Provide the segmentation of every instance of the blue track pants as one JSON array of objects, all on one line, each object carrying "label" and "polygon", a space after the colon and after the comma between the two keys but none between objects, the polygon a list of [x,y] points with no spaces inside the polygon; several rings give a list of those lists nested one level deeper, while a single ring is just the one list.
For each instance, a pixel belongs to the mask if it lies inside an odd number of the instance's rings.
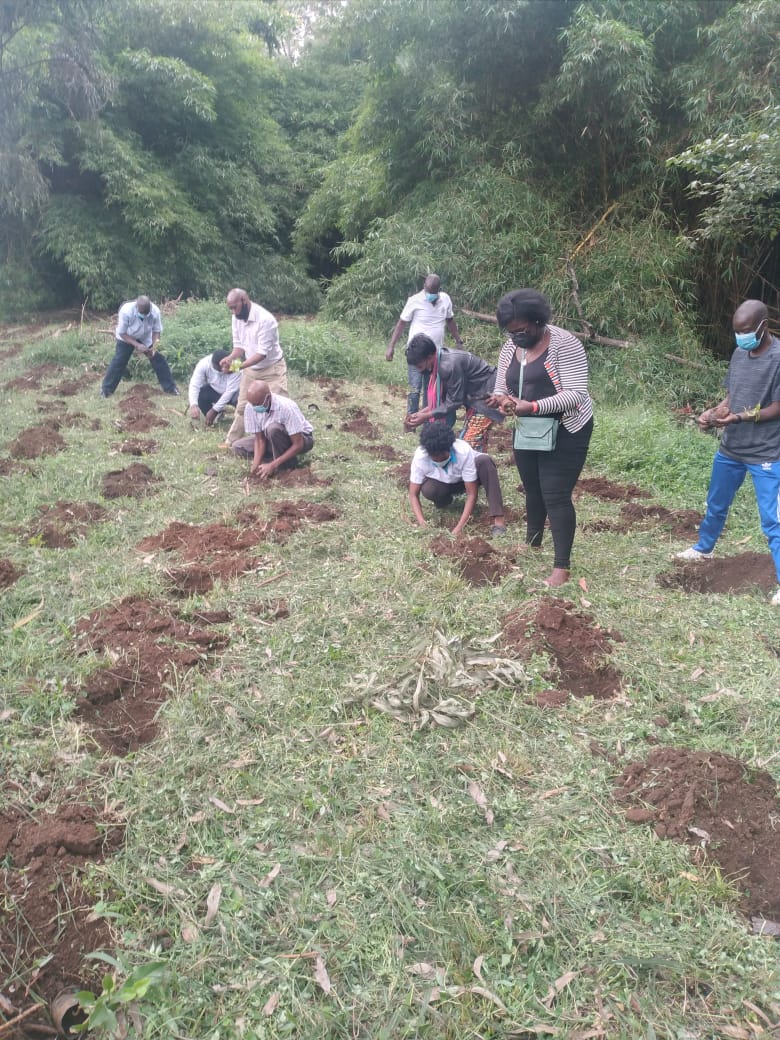
[{"label": "blue track pants", "polygon": [[748,472],[752,478],[763,532],[766,536],[780,585],[780,461],[770,463],[748,464],[731,459],[718,451],[714,456],[711,479],[708,491],[705,516],[700,526],[698,540],[694,548],[699,551],[708,553],[712,551],[723,529],[733,500]]}]

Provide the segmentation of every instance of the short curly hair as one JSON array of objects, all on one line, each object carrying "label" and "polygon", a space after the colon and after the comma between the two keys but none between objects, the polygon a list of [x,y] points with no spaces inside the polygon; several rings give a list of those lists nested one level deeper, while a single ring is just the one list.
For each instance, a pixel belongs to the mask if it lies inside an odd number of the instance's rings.
[{"label": "short curly hair", "polygon": [[503,329],[512,321],[516,319],[523,319],[540,324],[547,324],[552,314],[551,308],[547,298],[539,291],[526,288],[511,291],[502,296],[497,305],[496,315],[499,327]]},{"label": "short curly hair", "polygon": [[429,455],[449,452],[456,438],[454,431],[445,421],[437,421],[425,423],[420,432],[420,445]]},{"label": "short curly hair", "polygon": [[406,349],[406,359],[409,364],[415,365],[423,361],[428,357],[436,353],[436,345],[430,337],[423,333],[417,333],[408,343]]}]

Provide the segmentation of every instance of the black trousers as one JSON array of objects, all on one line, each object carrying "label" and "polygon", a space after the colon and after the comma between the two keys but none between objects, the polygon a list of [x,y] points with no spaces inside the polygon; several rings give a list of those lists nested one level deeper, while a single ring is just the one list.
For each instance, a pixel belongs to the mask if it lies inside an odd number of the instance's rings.
[{"label": "black trousers", "polygon": [[[205,416],[222,395],[207,383],[200,388],[198,396],[198,406],[201,411]],[[238,401],[238,389],[233,395],[227,403],[235,407]]]},{"label": "black trousers", "polygon": [[[118,385],[134,352],[134,347],[122,340],[116,340],[116,346],[115,353],[105,373],[102,384],[102,391],[107,396],[113,393]],[[159,383],[164,392],[170,393],[177,388],[168,364],[163,355],[158,350],[154,355],[148,354],[146,356],[155,372]]]},{"label": "black trousers", "polygon": [[554,549],[554,567],[570,570],[570,558],[576,527],[576,514],[572,500],[572,494],[585,462],[593,429],[592,418],[582,429],[573,434],[568,432],[562,423],[559,427],[556,448],[551,452],[514,450],[515,462],[524,487],[526,498],[526,543],[535,546],[541,545],[545,524],[549,517]]}]

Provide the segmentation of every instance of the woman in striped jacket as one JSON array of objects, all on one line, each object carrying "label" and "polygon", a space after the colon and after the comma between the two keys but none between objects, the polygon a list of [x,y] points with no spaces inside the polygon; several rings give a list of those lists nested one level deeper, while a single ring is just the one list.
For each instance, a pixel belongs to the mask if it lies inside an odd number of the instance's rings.
[{"label": "woman in striped jacket", "polygon": [[519,416],[553,416],[560,420],[556,445],[552,451],[515,450],[514,457],[526,494],[526,544],[536,548],[541,547],[545,523],[549,519],[554,549],[553,568],[545,583],[550,586],[561,586],[570,578],[570,558],[576,526],[576,515],[571,496],[585,462],[593,427],[593,406],[588,390],[588,364],[582,343],[570,333],[550,323],[551,309],[545,295],[531,289],[519,289],[505,294],[497,305],[498,326],[509,335],[500,351],[494,395],[487,403]]}]

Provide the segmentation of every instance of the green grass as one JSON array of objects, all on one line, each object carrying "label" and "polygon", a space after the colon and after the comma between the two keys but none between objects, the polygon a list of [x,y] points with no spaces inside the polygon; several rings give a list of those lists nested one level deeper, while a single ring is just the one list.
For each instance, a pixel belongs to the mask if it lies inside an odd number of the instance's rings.
[{"label": "green grass", "polygon": [[[734,891],[713,868],[692,865],[689,850],[626,823],[610,792],[618,770],[589,751],[595,740],[624,762],[646,757],[655,742],[730,752],[780,777],[778,660],[756,635],[777,632],[777,614],[761,596],[688,596],[656,585],[678,543],[661,533],[577,534],[573,583],[563,592],[604,627],[621,632],[610,662],[624,674],[623,696],[612,702],[576,701],[549,713],[532,706],[531,696],[547,687],[544,654],[532,659],[524,685],[481,693],[475,719],[462,729],[412,731],[381,714],[345,703],[370,680],[388,682],[410,668],[410,649],[435,628],[487,650],[504,614],[534,598],[551,559],[519,557],[518,567],[497,587],[469,588],[428,548],[433,531],[409,527],[405,497],[390,470],[339,428],[349,408],[363,407],[405,459],[415,442],[401,431],[405,366],[383,362],[384,344],[318,323],[282,322],[282,339],[292,359],[291,392],[316,425],[315,473],[335,479],[331,486],[243,491],[244,466],[216,450],[219,432],[193,431],[183,415],[185,400],[157,402],[172,426],[149,433],[162,447],[145,461],[163,478],[158,495],[106,502],[111,517],[72,549],[55,551],[30,543],[24,534],[39,507],[58,499],[100,501],[100,476],[136,460],[115,453],[117,400],[100,401],[93,381],[67,407],[103,421],[102,430],[62,429],[69,449],[2,481],[1,554],[27,573],[0,598],[3,655],[0,661],[0,772],[17,787],[0,785],[0,800],[34,806],[43,783],[49,805],[79,783],[128,826],[125,847],[91,874],[91,890],[129,964],[165,960],[168,984],[143,1007],[143,1036],[205,1038],[478,1038],[598,1035],[614,1038],[706,1038],[765,1024],[744,1001],[777,1018],[776,945],[747,934]],[[73,652],[77,619],[130,593],[159,597],[165,557],[139,554],[133,546],[176,519],[200,523],[229,518],[251,500],[268,508],[277,497],[327,502],[341,512],[333,523],[305,526],[286,544],[259,545],[262,569],[192,601],[193,606],[231,611],[230,648],[205,672],[179,676],[162,711],[159,739],[125,760],[102,757],[74,717],[75,681],[96,663]],[[659,403],[611,402],[619,383],[599,376],[597,426],[587,472],[642,484],[667,508],[701,508],[714,444],[710,438],[672,419]],[[3,382],[40,360],[101,371],[112,350],[110,337],[87,337],[82,344],[34,343],[21,358],[0,360]],[[721,551],[765,550],[751,492],[742,489]],[[43,418],[34,408],[45,393],[12,394],[4,412],[4,441]],[[251,602],[279,596],[288,599],[290,618],[265,625],[246,609]],[[619,505],[583,496],[578,505],[580,523],[618,515]],[[302,373],[343,377],[343,403]],[[491,827],[469,794],[469,782],[480,785],[495,816]],[[204,927],[207,897],[218,882],[222,897],[214,922]],[[518,507],[515,473],[501,461],[507,503]],[[315,978],[316,956],[323,959],[333,988],[327,996]],[[133,362],[132,377],[153,379],[147,364]],[[172,887],[163,897],[146,878]],[[230,324],[215,310],[214,329]]]}]

